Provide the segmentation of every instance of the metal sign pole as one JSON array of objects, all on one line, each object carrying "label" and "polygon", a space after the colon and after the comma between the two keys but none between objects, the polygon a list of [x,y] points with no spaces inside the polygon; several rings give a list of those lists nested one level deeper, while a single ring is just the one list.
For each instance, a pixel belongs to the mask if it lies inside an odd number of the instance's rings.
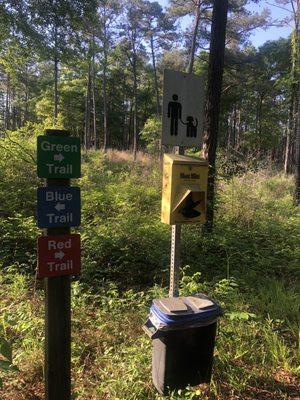
[{"label": "metal sign pole", "polygon": [[[170,269],[170,278],[169,297],[179,297],[179,280],[180,258],[181,236],[181,224],[177,224],[172,226],[171,239],[171,246]],[[174,152],[180,155],[184,155],[184,147],[180,146],[174,148]]]},{"label": "metal sign pole", "polygon": [[172,225],[171,242],[171,252],[170,275],[170,282],[169,297],[179,297],[179,291],[178,287],[179,281],[180,254],[181,229],[181,225],[177,224],[178,225]]}]

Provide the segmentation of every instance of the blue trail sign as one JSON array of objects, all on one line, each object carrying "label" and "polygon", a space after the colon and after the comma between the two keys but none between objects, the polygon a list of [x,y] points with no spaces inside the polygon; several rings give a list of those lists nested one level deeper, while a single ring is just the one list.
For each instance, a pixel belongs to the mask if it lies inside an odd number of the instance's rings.
[{"label": "blue trail sign", "polygon": [[37,220],[39,228],[64,227],[72,227],[80,225],[80,187],[58,186],[50,186],[48,187],[41,187],[37,189]]}]

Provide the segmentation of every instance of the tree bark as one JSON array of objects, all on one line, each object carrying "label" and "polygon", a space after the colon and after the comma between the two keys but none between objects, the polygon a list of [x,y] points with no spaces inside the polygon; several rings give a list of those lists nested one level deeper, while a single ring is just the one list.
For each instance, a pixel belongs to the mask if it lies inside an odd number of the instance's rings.
[{"label": "tree bark", "polygon": [[94,139],[93,146],[96,151],[97,145],[96,125],[96,113],[95,94],[95,38],[94,33],[93,31],[92,42],[92,57],[91,76],[91,97],[92,103],[93,123],[93,141]]},{"label": "tree bark", "polygon": [[28,79],[28,68],[26,65],[25,76],[25,104],[24,117],[23,124],[25,124],[29,119],[29,96]]},{"label": "tree bark", "polygon": [[104,23],[103,32],[104,36],[103,43],[103,88],[102,86],[103,94],[103,136],[104,134],[103,141],[103,150],[105,154],[109,146],[109,140],[108,121],[107,100],[107,35],[106,22]]},{"label": "tree bark", "polygon": [[133,126],[133,131],[134,129],[133,136],[133,158],[135,162],[137,157],[138,137],[137,114],[137,57],[136,52],[135,45],[133,45],[133,58],[132,62],[133,70],[133,77],[134,85],[133,89],[134,95],[134,105]]},{"label": "tree bark", "polygon": [[6,80],[6,91],[5,110],[5,128],[6,130],[10,129],[10,104],[11,92],[10,75],[11,74],[7,73]]},{"label": "tree bark", "polygon": [[85,111],[85,133],[84,140],[85,148],[86,150],[90,148],[90,127],[91,103],[90,98],[91,100],[91,64],[89,60],[88,69],[88,76],[86,92]]},{"label": "tree bark", "polygon": [[131,102],[129,114],[128,128],[127,131],[127,149],[130,149],[131,147],[131,142],[132,144],[131,137],[132,130],[133,112],[133,102]]},{"label": "tree bark", "polygon": [[152,34],[150,39],[151,49],[152,63],[154,75],[154,80],[156,99],[156,111],[157,117],[159,120],[160,114],[160,105],[159,96],[158,81],[157,74],[156,63],[154,47],[154,39]]},{"label": "tree bark", "polygon": [[54,125],[58,124],[57,123],[58,113],[58,61],[59,63],[58,56],[57,47],[58,45],[57,40],[58,42],[57,33],[57,26],[55,26],[54,31],[54,78]]},{"label": "tree bark", "polygon": [[300,201],[300,42],[299,19],[299,2],[297,2],[298,5],[295,17],[295,44],[294,42],[295,49],[294,53],[295,59],[295,80],[294,82],[296,86],[295,94],[295,121],[294,125],[295,139],[295,178],[294,201],[294,205],[299,205]]},{"label": "tree bark", "polygon": [[17,108],[15,103],[15,99],[16,95],[15,86],[13,86],[12,89],[12,108],[11,112],[12,118],[12,129],[15,130],[17,129]]},{"label": "tree bark", "polygon": [[300,201],[300,100],[299,102],[300,96],[300,86],[298,83],[298,98],[297,121],[296,136],[295,155],[295,159],[296,163],[295,168],[295,184],[294,199],[294,203],[295,205],[299,205]]},{"label": "tree bark", "polygon": [[215,174],[216,170],[215,166],[217,145],[219,129],[219,123],[220,105],[222,84],[224,64],[225,43],[228,5],[228,0],[221,1],[215,0],[213,6],[209,62],[208,77],[207,100],[205,109],[206,129],[204,137],[204,156],[208,159],[209,165],[208,190],[207,197],[208,201],[207,214],[207,222],[206,227],[210,232],[213,227],[214,214],[215,184]]},{"label": "tree bark", "polygon": [[232,137],[233,137],[232,142],[232,146],[235,150],[236,146],[237,139],[236,134],[237,117],[236,107],[236,104],[234,104],[233,113],[233,133]]},{"label": "tree bark", "polygon": [[122,103],[123,104],[122,111],[122,139],[123,137],[122,144],[122,149],[126,149],[127,151],[128,135],[128,129],[126,132],[126,121],[128,117],[127,114],[128,114],[128,110],[126,107],[126,98],[127,100],[126,91],[126,76],[124,72],[122,75],[123,88],[122,93],[123,100]]},{"label": "tree bark", "polygon": [[286,175],[292,172],[292,150],[291,152],[292,146],[292,142],[291,137],[293,130],[293,110],[293,103],[290,105],[289,118],[287,126],[286,139],[285,148],[284,167],[284,171]]}]

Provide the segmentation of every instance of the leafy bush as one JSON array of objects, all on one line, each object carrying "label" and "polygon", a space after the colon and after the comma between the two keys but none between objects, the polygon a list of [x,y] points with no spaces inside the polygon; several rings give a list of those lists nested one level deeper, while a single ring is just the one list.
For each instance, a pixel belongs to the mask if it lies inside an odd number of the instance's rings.
[{"label": "leafy bush", "polygon": [[159,150],[159,145],[161,134],[161,121],[155,117],[150,117],[146,122],[140,134],[140,138],[146,142],[146,146],[147,150],[151,153],[157,153]]},{"label": "leafy bush", "polygon": [[[13,363],[12,353],[12,349],[10,344],[5,338],[0,336],[0,373],[5,373],[7,373],[10,371],[19,371],[19,370]],[[3,389],[3,380],[0,374],[0,389]]]}]

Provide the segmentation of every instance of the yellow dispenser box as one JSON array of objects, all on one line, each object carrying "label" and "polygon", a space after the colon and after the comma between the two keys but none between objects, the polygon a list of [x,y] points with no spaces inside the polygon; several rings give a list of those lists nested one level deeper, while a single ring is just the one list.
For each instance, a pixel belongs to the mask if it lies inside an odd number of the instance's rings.
[{"label": "yellow dispenser box", "polygon": [[162,200],[162,208],[161,221],[169,225],[180,224],[191,224],[195,223],[202,224],[206,222],[206,201],[208,170],[208,163],[206,160],[188,156],[168,154],[164,155],[163,177]]}]

